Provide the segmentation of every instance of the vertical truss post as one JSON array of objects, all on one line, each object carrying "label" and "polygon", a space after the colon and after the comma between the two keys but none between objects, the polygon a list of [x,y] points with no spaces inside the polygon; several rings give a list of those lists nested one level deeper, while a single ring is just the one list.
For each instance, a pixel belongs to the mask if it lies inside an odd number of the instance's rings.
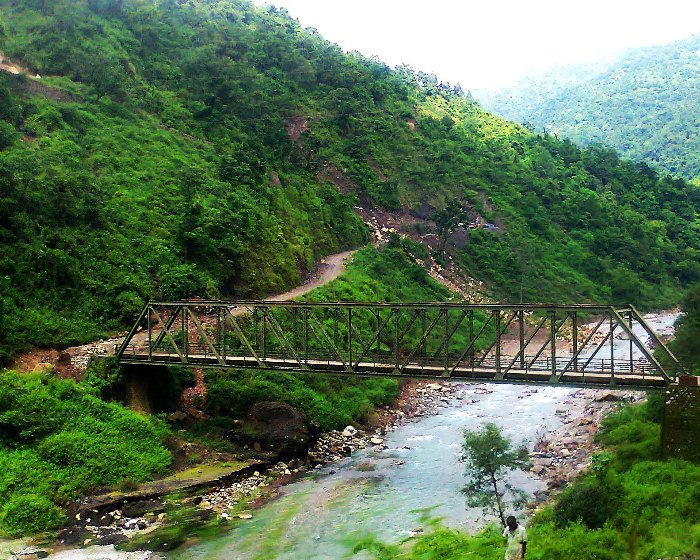
[{"label": "vertical truss post", "polygon": [[340,312],[339,310],[332,309],[330,313],[332,319],[333,325],[333,342],[336,347],[338,347],[339,337],[339,320],[338,316]]},{"label": "vertical truss post", "polygon": [[187,311],[188,313],[188,306],[183,304],[182,309],[182,319],[181,332],[182,332],[184,355],[186,360],[189,361],[188,320]]},{"label": "vertical truss post", "polygon": [[260,342],[258,322],[259,321],[258,316],[259,314],[257,306],[253,306],[252,312],[253,328],[253,347],[259,351],[261,347]]},{"label": "vertical truss post", "polygon": [[151,309],[149,305],[148,310],[147,320],[148,332],[148,361],[152,361],[153,348],[152,325],[152,320]]},{"label": "vertical truss post", "polygon": [[394,317],[394,358],[395,372],[399,371],[400,364],[399,343],[400,345],[399,336],[399,313],[400,309],[396,307]]},{"label": "vertical truss post", "polygon": [[[633,338],[630,334],[629,339],[629,364],[630,374],[632,374],[634,369],[633,354]],[[628,318],[628,323],[629,329],[632,333],[633,326],[632,317],[632,313],[630,309],[627,314]]]},{"label": "vertical truss post", "polygon": [[348,307],[347,320],[347,332],[348,354],[348,361],[351,365],[353,362],[352,339],[352,307]]},{"label": "vertical truss post", "polygon": [[[427,322],[427,308],[422,308],[421,312],[422,332],[425,333],[428,327]],[[422,339],[422,345],[421,343],[422,348],[420,353],[424,358],[428,352],[426,352],[427,346],[427,337],[423,336]]]},{"label": "vertical truss post", "polygon": [[525,368],[525,333],[524,310],[521,309],[518,313],[519,313],[519,338],[520,360],[520,368],[524,370]]},{"label": "vertical truss post", "polygon": [[218,305],[216,308],[216,334],[215,338],[217,347],[220,354],[225,363],[225,351],[224,344],[222,344],[222,338],[223,340],[221,329],[221,309]]},{"label": "vertical truss post", "polygon": [[499,309],[495,311],[496,321],[496,334],[495,347],[496,369],[496,374],[500,376],[501,370],[501,310]]},{"label": "vertical truss post", "polygon": [[578,372],[578,320],[577,313],[575,310],[572,314],[572,349],[574,357],[574,372]]},{"label": "vertical truss post", "polygon": [[[381,334],[382,328],[380,320],[380,309],[376,308],[374,313],[375,317],[376,341],[376,351],[374,357],[375,368],[378,359],[380,358],[381,350]],[[371,347],[370,349],[370,357],[371,355]],[[387,322],[389,319],[387,317]]]},{"label": "vertical truss post", "polygon": [[470,350],[469,354],[470,358],[469,360],[470,366],[473,372],[474,364],[474,310],[469,309],[469,336]]},{"label": "vertical truss post", "polygon": [[557,374],[556,363],[556,336],[557,332],[556,321],[556,310],[552,310],[550,313],[551,315],[550,320],[551,354],[551,373],[554,378]]},{"label": "vertical truss post", "polygon": [[303,307],[303,317],[304,321],[303,326],[304,346],[304,350],[305,362],[308,363],[309,357],[309,317],[308,319],[310,309],[307,307]]},{"label": "vertical truss post", "polygon": [[611,362],[610,369],[611,379],[610,384],[613,385],[615,384],[615,377],[614,379],[615,374],[614,355],[614,330],[615,326],[613,322],[613,317],[611,313],[609,322],[610,328],[610,358]]},{"label": "vertical truss post", "polygon": [[443,308],[442,312],[444,316],[444,340],[443,344],[444,348],[444,375],[449,375],[449,350],[448,348],[450,335],[449,330],[449,317],[448,308]]},{"label": "vertical truss post", "polygon": [[266,361],[267,357],[267,323],[268,307],[264,306],[260,308],[262,313],[261,330],[262,358],[263,361]]}]

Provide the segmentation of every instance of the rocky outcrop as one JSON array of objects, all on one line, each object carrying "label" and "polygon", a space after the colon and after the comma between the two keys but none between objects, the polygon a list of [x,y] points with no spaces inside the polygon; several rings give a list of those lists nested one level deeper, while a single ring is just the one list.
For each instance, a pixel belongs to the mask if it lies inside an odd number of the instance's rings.
[{"label": "rocky outcrop", "polygon": [[273,451],[282,459],[304,456],[317,440],[320,434],[320,428],[316,423],[312,422],[300,411],[285,403],[270,401],[263,401],[254,404],[248,411],[245,420],[241,421],[238,428],[230,431],[226,434],[229,439],[243,446],[247,446],[258,451]]}]

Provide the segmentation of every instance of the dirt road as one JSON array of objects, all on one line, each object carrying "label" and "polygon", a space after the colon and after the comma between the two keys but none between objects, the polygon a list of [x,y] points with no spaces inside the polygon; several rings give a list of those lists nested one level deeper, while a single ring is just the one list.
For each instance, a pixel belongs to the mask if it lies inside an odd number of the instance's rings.
[{"label": "dirt road", "polygon": [[[68,348],[63,351],[52,349],[39,349],[31,351],[19,357],[10,368],[25,372],[32,371],[41,364],[51,364],[62,374],[70,376],[80,377],[93,355],[106,357],[113,355],[122,343],[124,336],[120,336],[94,342],[89,344]],[[342,274],[356,250],[351,250],[325,257],[320,263],[316,273],[303,284],[285,293],[270,296],[264,299],[272,301],[288,301],[301,296],[320,286],[327,284]]]},{"label": "dirt road", "polygon": [[356,250],[352,250],[328,256],[320,261],[319,272],[306,283],[287,292],[265,298],[270,301],[289,301],[304,295],[314,289],[330,282],[338,277],[345,269],[347,264]]}]

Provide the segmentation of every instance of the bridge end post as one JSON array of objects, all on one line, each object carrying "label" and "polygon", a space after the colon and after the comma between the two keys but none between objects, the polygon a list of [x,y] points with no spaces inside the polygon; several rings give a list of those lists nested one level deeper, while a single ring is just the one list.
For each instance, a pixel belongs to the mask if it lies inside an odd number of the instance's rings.
[{"label": "bridge end post", "polygon": [[677,458],[700,463],[700,388],[697,377],[693,377],[688,380],[680,379],[687,384],[693,381],[693,385],[673,385],[668,387],[665,394],[665,405],[662,425],[661,440],[661,452],[663,458]]}]

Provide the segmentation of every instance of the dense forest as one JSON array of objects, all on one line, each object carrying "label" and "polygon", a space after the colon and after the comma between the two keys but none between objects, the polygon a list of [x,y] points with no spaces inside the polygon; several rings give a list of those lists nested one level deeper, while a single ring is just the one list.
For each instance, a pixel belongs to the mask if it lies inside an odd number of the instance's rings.
[{"label": "dense forest", "polygon": [[666,45],[631,50],[616,62],[593,73],[578,72],[578,76],[572,76],[572,69],[564,68],[547,76],[547,82],[536,81],[527,86],[511,88],[498,94],[483,96],[484,106],[505,117],[529,124],[537,130],[544,129],[582,145],[601,143],[614,147],[625,157],[646,162],[659,170],[688,179],[700,178],[700,100],[697,94],[700,77],[698,58],[700,50],[700,34],[684,40]]},{"label": "dense forest", "polygon": [[406,66],[393,70],[377,60],[346,53],[274,7],[257,8],[244,0],[178,1],[105,0],[1,1],[0,6],[0,51],[27,70],[18,76],[0,71],[0,360],[31,346],[67,345],[97,338],[130,322],[147,298],[263,296],[297,283],[318,258],[335,251],[368,243],[369,233],[354,209],[360,206],[413,215],[469,210],[500,226],[495,230],[473,229],[454,257],[469,274],[484,281],[496,299],[532,301],[628,301],[647,308],[678,302],[683,287],[700,279],[699,189],[681,180],[662,176],[645,164],[622,161],[614,151],[596,146],[584,149],[548,134],[537,134],[485,112],[458,89]]}]

